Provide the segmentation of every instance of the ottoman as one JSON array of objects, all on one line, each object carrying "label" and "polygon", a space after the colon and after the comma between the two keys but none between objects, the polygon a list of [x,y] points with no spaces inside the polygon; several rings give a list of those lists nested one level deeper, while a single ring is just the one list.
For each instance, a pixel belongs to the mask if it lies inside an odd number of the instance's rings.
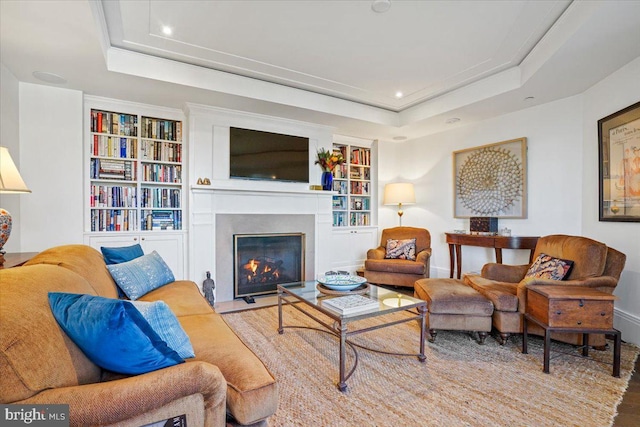
[{"label": "ottoman", "polygon": [[414,296],[427,302],[428,311],[426,321],[430,336],[429,342],[434,342],[438,330],[471,331],[478,332],[479,338],[479,344],[483,344],[487,335],[491,330],[492,324],[493,304],[473,288],[464,284],[462,280],[445,278],[424,278],[416,281],[414,287]]}]

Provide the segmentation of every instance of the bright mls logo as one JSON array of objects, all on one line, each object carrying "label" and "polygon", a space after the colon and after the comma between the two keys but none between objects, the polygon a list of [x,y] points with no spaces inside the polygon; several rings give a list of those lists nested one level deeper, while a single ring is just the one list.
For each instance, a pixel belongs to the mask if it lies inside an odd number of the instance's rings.
[{"label": "bright mls logo", "polygon": [[18,426],[22,425],[56,427],[69,427],[69,405],[62,404],[56,405],[0,405],[0,419],[3,421],[2,426]]}]

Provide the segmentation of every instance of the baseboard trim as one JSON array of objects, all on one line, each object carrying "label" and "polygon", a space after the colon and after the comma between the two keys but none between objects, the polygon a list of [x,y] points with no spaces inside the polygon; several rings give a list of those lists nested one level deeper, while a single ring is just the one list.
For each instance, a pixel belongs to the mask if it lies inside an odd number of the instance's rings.
[{"label": "baseboard trim", "polygon": [[617,308],[614,308],[614,327],[622,332],[622,340],[640,346],[640,317]]}]

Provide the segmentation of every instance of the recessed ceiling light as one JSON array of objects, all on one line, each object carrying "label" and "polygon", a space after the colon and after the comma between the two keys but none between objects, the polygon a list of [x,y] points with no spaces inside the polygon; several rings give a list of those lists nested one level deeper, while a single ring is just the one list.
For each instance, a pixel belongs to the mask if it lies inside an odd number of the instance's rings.
[{"label": "recessed ceiling light", "polygon": [[53,73],[41,71],[35,71],[31,74],[37,79],[48,83],[57,84],[63,84],[67,83],[67,80],[61,76]]},{"label": "recessed ceiling light", "polygon": [[525,97],[524,100],[525,101],[531,101],[535,99],[535,97],[531,96],[527,96],[529,97]]},{"label": "recessed ceiling light", "polygon": [[448,124],[452,124],[460,121],[461,119],[456,117],[452,117],[452,118],[447,119],[445,123]]},{"label": "recessed ceiling light", "polygon": [[162,29],[163,34],[167,35],[167,36],[171,35],[173,31],[171,27],[167,26],[163,26]]},{"label": "recessed ceiling light", "polygon": [[398,141],[402,141],[407,140],[407,137],[405,136],[396,136],[392,138],[393,140]]},{"label": "recessed ceiling light", "polygon": [[383,13],[387,12],[390,8],[391,4],[390,0],[374,0],[372,3],[371,8],[374,12],[379,13]]},{"label": "recessed ceiling light", "polygon": [[401,91],[397,91],[395,94],[396,99],[397,98],[401,98],[403,97],[403,93]]}]

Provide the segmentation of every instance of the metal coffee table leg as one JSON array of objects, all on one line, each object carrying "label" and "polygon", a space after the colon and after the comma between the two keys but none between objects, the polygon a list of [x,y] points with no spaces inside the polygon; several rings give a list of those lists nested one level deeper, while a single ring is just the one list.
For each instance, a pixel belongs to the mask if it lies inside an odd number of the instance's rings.
[{"label": "metal coffee table leg", "polygon": [[346,376],[345,368],[346,358],[346,347],[347,327],[345,324],[341,323],[339,327],[340,344],[339,369],[339,382],[338,387],[341,392],[346,391],[347,387],[345,376]]}]

